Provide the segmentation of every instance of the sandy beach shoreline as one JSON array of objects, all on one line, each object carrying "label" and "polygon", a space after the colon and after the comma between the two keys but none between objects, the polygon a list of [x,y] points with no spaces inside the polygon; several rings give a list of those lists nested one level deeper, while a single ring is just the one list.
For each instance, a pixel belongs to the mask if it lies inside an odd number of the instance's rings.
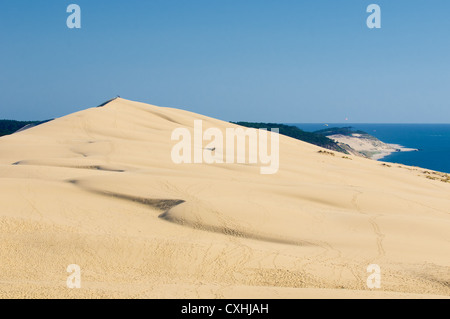
[{"label": "sandy beach shoreline", "polygon": [[407,148],[401,145],[397,144],[391,144],[385,143],[371,136],[367,138],[359,134],[352,134],[351,136],[345,135],[337,134],[328,136],[328,137],[337,142],[350,146],[354,150],[358,152],[358,153],[354,155],[361,155],[374,160],[380,160],[396,152],[407,152],[418,151],[418,149],[411,148]]},{"label": "sandy beach shoreline", "polygon": [[417,149],[411,148],[407,148],[401,145],[397,144],[386,144],[388,145],[392,148],[391,150],[387,149],[388,150],[382,149],[380,149],[380,153],[378,154],[373,155],[371,158],[375,160],[380,160],[396,152],[409,152],[420,151]]}]

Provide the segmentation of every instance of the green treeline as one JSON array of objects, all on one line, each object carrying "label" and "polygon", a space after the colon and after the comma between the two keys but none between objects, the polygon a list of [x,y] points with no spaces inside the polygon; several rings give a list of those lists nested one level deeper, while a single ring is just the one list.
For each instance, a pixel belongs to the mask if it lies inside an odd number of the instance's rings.
[{"label": "green treeline", "polygon": [[284,124],[268,123],[241,122],[240,122],[231,122],[231,123],[247,127],[256,128],[258,129],[263,128],[270,129],[274,128],[278,128],[280,134],[288,136],[302,141],[322,147],[327,149],[336,151],[348,154],[348,152],[342,148],[335,142],[331,139],[322,134],[320,134],[313,132],[307,132],[300,129],[298,127]]}]

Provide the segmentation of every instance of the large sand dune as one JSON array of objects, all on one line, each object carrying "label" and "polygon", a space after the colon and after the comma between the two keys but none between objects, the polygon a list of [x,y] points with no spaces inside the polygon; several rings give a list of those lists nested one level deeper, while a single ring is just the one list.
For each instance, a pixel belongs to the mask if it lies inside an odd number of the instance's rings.
[{"label": "large sand dune", "polygon": [[[232,124],[185,111],[117,99],[101,107],[84,110],[0,139],[0,297],[219,297],[307,298],[312,297],[362,298],[383,297],[450,297],[450,183],[427,178],[422,169],[392,164],[388,166],[375,161],[357,157],[319,153],[321,148],[280,135],[280,169],[276,175],[261,175],[258,164],[174,164],[171,159],[171,132],[178,127],[192,128],[195,119],[201,119],[205,127],[228,128]],[[82,269],[82,289],[68,289],[66,267],[77,263]],[[366,284],[368,264],[378,264],[381,268],[381,288],[370,290]]]}]

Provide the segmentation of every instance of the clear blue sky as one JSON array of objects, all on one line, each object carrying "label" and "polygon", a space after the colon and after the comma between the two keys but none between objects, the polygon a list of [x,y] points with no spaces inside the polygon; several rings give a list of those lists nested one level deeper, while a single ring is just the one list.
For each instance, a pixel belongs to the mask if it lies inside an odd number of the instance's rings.
[{"label": "clear blue sky", "polygon": [[[44,119],[62,116],[89,107],[95,106],[116,95],[126,98],[163,106],[178,107],[226,120],[285,122],[343,122],[347,116],[349,122],[404,123],[450,123],[450,0],[417,1],[311,0],[204,0],[147,0],[108,1],[104,0],[28,0],[1,0],[0,5],[0,118],[21,119]],[[368,29],[366,25],[366,7],[372,3],[380,4],[382,12],[382,29]],[[67,6],[72,3],[80,5],[82,12],[82,28],[77,30],[66,28]]]}]

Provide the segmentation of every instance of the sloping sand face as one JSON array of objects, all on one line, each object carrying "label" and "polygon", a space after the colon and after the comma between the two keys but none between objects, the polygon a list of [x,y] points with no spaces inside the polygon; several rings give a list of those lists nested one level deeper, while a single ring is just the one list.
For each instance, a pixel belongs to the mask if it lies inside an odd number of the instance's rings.
[{"label": "sloping sand face", "polygon": [[[172,131],[180,127],[193,128],[194,120],[202,119],[204,127],[230,128],[232,124],[185,111],[117,99],[104,106],[75,113],[31,129],[0,139],[0,297],[68,297],[80,298],[125,297],[176,298],[190,297],[341,298],[450,297],[450,183],[424,178],[420,169],[399,165],[382,166],[380,162],[338,154],[319,153],[320,148],[280,135],[280,166],[277,175],[262,175],[258,164],[173,164],[170,151],[176,142],[171,140]],[[81,289],[67,289],[67,265],[78,264],[81,269]],[[368,289],[369,264],[378,264],[381,270],[381,288]]]}]

